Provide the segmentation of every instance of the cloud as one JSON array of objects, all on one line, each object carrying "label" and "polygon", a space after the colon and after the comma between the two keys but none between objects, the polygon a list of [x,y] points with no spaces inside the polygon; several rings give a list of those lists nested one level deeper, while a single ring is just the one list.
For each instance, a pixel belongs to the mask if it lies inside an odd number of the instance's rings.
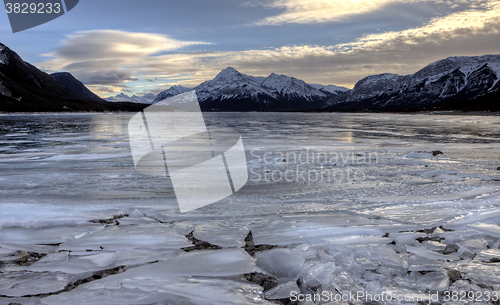
[{"label": "cloud", "polygon": [[421,27],[400,31],[395,31],[378,34],[369,34],[362,37],[351,43],[341,44],[336,46],[336,50],[341,51],[347,51],[357,49],[371,49],[375,50],[386,45],[394,45],[403,43],[416,45],[426,41],[432,40],[436,42],[450,40],[456,37],[470,37],[477,34],[492,33],[497,33],[499,28],[498,26],[500,19],[500,1],[492,1],[484,3],[474,10],[469,10],[455,13],[442,17],[434,18],[425,25]]},{"label": "cloud", "polygon": [[264,2],[250,2],[254,5],[261,5],[270,9],[280,9],[285,11],[280,14],[265,18],[254,23],[256,25],[277,25],[289,23],[297,23],[304,24],[311,23],[334,22],[342,21],[349,17],[362,14],[381,9],[391,3],[406,2],[403,0],[309,0],[305,1],[301,0],[273,0]]},{"label": "cloud", "polygon": [[378,12],[385,16],[400,15],[402,11],[390,9],[391,6],[400,5],[413,5],[425,3],[433,6],[436,10],[436,6],[445,7],[449,9],[455,9],[461,7],[473,8],[484,2],[483,0],[379,0],[309,0],[305,1],[301,0],[254,0],[246,2],[246,5],[253,6],[261,6],[268,9],[283,11],[276,15],[270,16],[252,23],[257,26],[268,25],[279,25],[292,23],[301,24],[308,24],[332,22],[340,22],[355,18],[357,16]]},{"label": "cloud", "polygon": [[78,79],[85,84],[92,85],[107,85],[120,84],[124,82],[131,81],[135,81],[139,79],[132,77],[131,72],[116,70],[110,71],[84,71],[79,73]]},{"label": "cloud", "polygon": [[327,46],[289,46],[272,49],[225,52],[216,52],[197,54],[172,54],[158,57],[141,67],[144,71],[157,72],[164,79],[171,79],[179,84],[194,86],[205,80],[212,78],[222,69],[230,65],[244,73],[252,75],[267,75],[273,72],[287,74],[313,83],[334,84],[351,87],[359,80],[365,76],[387,72],[402,74],[414,73],[431,62],[453,55],[482,55],[488,53],[500,53],[500,11],[496,3],[491,2],[481,9],[455,13],[439,18],[435,18],[421,27],[406,30],[366,35],[349,43]]},{"label": "cloud", "polygon": [[189,46],[207,44],[206,42],[194,41],[180,41],[164,35],[149,33],[137,33],[113,30],[94,30],[92,31],[78,32],[69,36],[63,41],[62,45],[46,56],[52,58],[41,64],[45,69],[51,71],[67,71],[72,73],[85,84],[94,85],[106,85],[123,86],[124,82],[138,80],[131,74],[136,71],[127,67],[132,66],[139,66],[149,58],[163,52],[181,50]]},{"label": "cloud", "polygon": [[[135,87],[136,91],[158,87],[164,89],[176,84],[192,87],[212,78],[225,67],[232,66],[244,74],[267,76],[272,72],[290,75],[312,83],[333,84],[351,87],[359,80],[366,76],[385,72],[403,74],[413,73],[431,62],[450,56],[467,55],[481,55],[491,53],[500,53],[500,1],[477,2],[474,7],[431,19],[426,24],[405,30],[366,34],[348,43],[322,46],[309,45],[284,46],[279,48],[236,51],[184,52],[182,48],[190,45],[207,43],[174,41],[166,36],[155,34],[119,32],[123,39],[113,38],[109,31],[98,31],[78,33],[69,37],[62,46],[50,54],[55,57],[42,64],[48,69],[65,68],[88,83],[97,84],[92,88],[99,88],[99,93],[105,94],[106,86],[111,86],[108,93],[126,85],[132,86],[134,79],[154,79],[158,81],[153,84],[145,81]],[[160,53],[165,49],[165,41],[169,41],[170,50],[179,52]],[[86,47],[86,51],[79,50],[77,46]]]}]

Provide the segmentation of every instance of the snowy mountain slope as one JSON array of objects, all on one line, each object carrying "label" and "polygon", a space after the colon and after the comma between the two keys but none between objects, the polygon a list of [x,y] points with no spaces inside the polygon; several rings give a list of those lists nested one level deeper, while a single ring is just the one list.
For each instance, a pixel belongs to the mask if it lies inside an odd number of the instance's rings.
[{"label": "snowy mountain slope", "polygon": [[334,96],[339,94],[343,94],[351,90],[345,87],[333,85],[325,85],[327,86],[320,84],[308,84],[315,88],[328,95],[330,95]]},{"label": "snowy mountain slope", "polygon": [[282,95],[290,99],[299,98],[304,98],[311,101],[318,98],[325,98],[328,96],[319,90],[307,84],[303,81],[295,78],[284,75],[278,75],[273,73],[260,84],[264,87],[273,90]]},{"label": "snowy mountain slope", "polygon": [[155,95],[151,93],[145,95],[141,97],[140,97],[136,95],[131,96],[131,97],[123,93],[121,93],[117,95],[117,96],[105,98],[106,101],[111,102],[127,102],[143,104],[152,104],[154,99],[155,99]]},{"label": "snowy mountain slope", "polygon": [[194,88],[198,95],[200,102],[210,99],[217,99],[224,100],[234,98],[256,98],[260,95],[265,95],[276,98],[276,95],[274,91],[263,87],[253,78],[247,76],[239,72],[232,67],[228,67],[220,72],[213,80],[207,81]]},{"label": "snowy mountain slope", "polygon": [[[194,88],[197,94],[202,109],[206,111],[297,111],[318,108],[322,106],[329,96],[323,92],[298,79],[284,75],[278,75],[273,73],[267,77],[256,77],[243,74],[230,66],[220,72],[214,79],[205,82]],[[173,87],[159,94],[155,100],[156,102],[175,93],[174,87]]]},{"label": "snowy mountain slope", "polygon": [[423,109],[445,105],[457,101],[462,101],[485,95],[496,94],[500,91],[500,55],[485,55],[476,57],[450,57],[430,64],[414,74],[403,76],[389,73],[369,76],[359,81],[352,90],[345,95],[334,97],[328,101],[327,109],[376,110],[398,110]]},{"label": "snowy mountain slope", "polygon": [[155,104],[165,99],[175,96],[179,94],[185,93],[190,91],[194,89],[190,88],[189,88],[178,85],[175,85],[162,92],[155,97],[151,103]]}]

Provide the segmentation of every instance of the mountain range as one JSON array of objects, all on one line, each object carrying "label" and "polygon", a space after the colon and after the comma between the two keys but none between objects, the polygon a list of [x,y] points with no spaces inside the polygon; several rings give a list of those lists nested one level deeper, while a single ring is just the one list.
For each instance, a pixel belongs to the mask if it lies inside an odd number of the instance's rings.
[{"label": "mountain range", "polygon": [[[223,70],[212,80],[201,84],[195,88],[202,110],[207,111],[310,111],[379,112],[437,110],[500,111],[500,55],[486,55],[471,57],[451,57],[431,63],[416,73],[403,76],[389,73],[369,76],[357,82],[352,90],[332,85],[326,86],[315,84],[309,84],[289,76],[273,74],[267,77],[254,77],[243,74],[230,67]],[[192,89],[175,86],[159,94],[153,102],[154,103],[177,94],[186,92]]]},{"label": "mountain range", "polygon": [[110,97],[103,99],[109,102],[126,102],[144,104],[152,104],[152,103],[155,98],[157,96],[151,93],[146,94],[143,96],[136,96],[138,95],[129,96],[123,93],[118,94],[118,95]]},{"label": "mountain range", "polygon": [[273,73],[266,77],[256,77],[243,74],[231,67],[228,67],[220,72],[213,80],[207,81],[191,89],[178,86],[172,87],[158,95],[152,103],[156,103],[169,97],[192,90],[196,90],[201,109],[205,111],[300,111],[318,109],[324,106],[328,98],[347,92],[350,89],[334,86],[310,85],[299,79]]},{"label": "mountain range", "polygon": [[155,96],[151,93],[141,97],[135,95],[131,97],[122,93],[104,100],[93,93],[69,73],[63,72],[50,75],[23,61],[20,56],[0,42],[0,111],[8,112],[17,111],[25,112],[48,111],[138,111],[145,107],[181,93],[196,90],[202,111],[367,111],[372,112],[438,110],[467,110],[500,111],[500,55],[489,55],[470,57],[451,57],[431,63],[416,73],[403,76],[389,73],[369,76],[357,82],[352,90],[332,85],[309,84],[293,77],[272,73],[267,77],[245,75],[230,67],[223,70],[213,79],[202,83],[194,88],[174,86]]},{"label": "mountain range", "polygon": [[336,96],[328,100],[323,110],[328,111],[405,111],[438,109],[449,110],[487,110],[496,111],[500,110],[500,55],[486,55],[474,57],[450,57],[430,64],[414,74],[403,76],[395,74],[384,74],[369,76],[357,82],[353,89],[345,94]]},{"label": "mountain range", "polygon": [[68,111],[139,111],[144,108],[144,105],[125,103],[116,104],[107,102],[99,98],[73,77],[69,74],[59,74],[54,77],[46,73],[41,71],[32,65],[26,62],[16,53],[0,42],[0,111],[5,112],[45,112],[49,111],[53,112]]}]

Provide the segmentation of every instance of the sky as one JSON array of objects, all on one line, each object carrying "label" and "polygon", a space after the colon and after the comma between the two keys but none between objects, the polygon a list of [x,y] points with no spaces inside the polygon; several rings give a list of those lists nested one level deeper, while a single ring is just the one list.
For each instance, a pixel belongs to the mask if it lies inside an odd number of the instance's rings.
[{"label": "sky", "polygon": [[352,88],[358,80],[369,75],[385,73],[407,74],[414,73],[430,63],[450,56],[472,56],[488,54],[500,54],[500,0],[215,0],[80,0],[79,4],[70,12],[48,23],[22,32],[12,33],[6,12],[0,19],[0,41],[19,54],[24,60],[49,73],[66,71],[71,73],[99,96],[106,97],[120,93],[135,94],[158,93],[174,85],[193,87],[214,77],[223,69],[230,66],[245,74],[257,76],[266,76],[272,73],[283,74],[301,79],[309,83],[332,84]]}]

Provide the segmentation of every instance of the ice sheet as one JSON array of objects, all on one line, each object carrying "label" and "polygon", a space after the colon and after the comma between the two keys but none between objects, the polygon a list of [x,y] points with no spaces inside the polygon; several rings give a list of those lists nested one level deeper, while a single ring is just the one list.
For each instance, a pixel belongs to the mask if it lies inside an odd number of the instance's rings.
[{"label": "ice sheet", "polygon": [[[241,249],[251,229],[255,244],[273,245],[292,255],[291,259],[276,258],[277,264],[300,278],[302,290],[314,285],[329,291],[369,291],[422,296],[427,290],[444,289],[448,270],[459,270],[461,279],[451,284],[466,290],[499,285],[495,260],[500,242],[500,194],[498,165],[500,124],[498,116],[293,113],[205,113],[204,118],[209,126],[236,128],[242,135],[250,171],[248,184],[233,196],[190,213],[180,213],[169,178],[146,177],[136,172],[131,158],[126,126],[132,114],[75,114],[1,115],[0,150],[0,209],[0,248],[4,258],[21,250],[33,253],[25,264],[11,261],[0,267],[3,278],[13,287],[41,286],[45,292],[60,288],[66,281],[82,272],[95,272],[126,265],[127,271],[84,284],[71,291],[43,298],[44,304],[152,304],[166,302],[185,304],[265,304],[261,287],[244,280],[243,273],[256,271],[271,273],[257,266],[252,257]],[[312,173],[328,169],[344,175],[344,180],[306,181],[264,180],[265,175],[276,177],[286,171]],[[193,231],[196,238],[224,248],[217,250],[185,253],[181,248],[194,246],[185,236]],[[294,160],[293,155],[308,152],[310,156],[317,153],[338,154],[338,159],[318,162]],[[38,300],[16,298],[8,301],[28,305]],[[458,246],[458,251],[447,255],[439,253],[448,246]],[[42,274],[47,274],[46,286],[37,282]],[[285,275],[267,266],[287,284]],[[432,156],[434,150],[441,150],[444,155]],[[364,179],[354,179],[353,173],[358,172]],[[48,254],[37,262],[37,254]],[[363,155],[371,153],[371,157],[363,161]],[[257,262],[265,252],[256,254]],[[29,277],[15,277],[25,272]]]}]

